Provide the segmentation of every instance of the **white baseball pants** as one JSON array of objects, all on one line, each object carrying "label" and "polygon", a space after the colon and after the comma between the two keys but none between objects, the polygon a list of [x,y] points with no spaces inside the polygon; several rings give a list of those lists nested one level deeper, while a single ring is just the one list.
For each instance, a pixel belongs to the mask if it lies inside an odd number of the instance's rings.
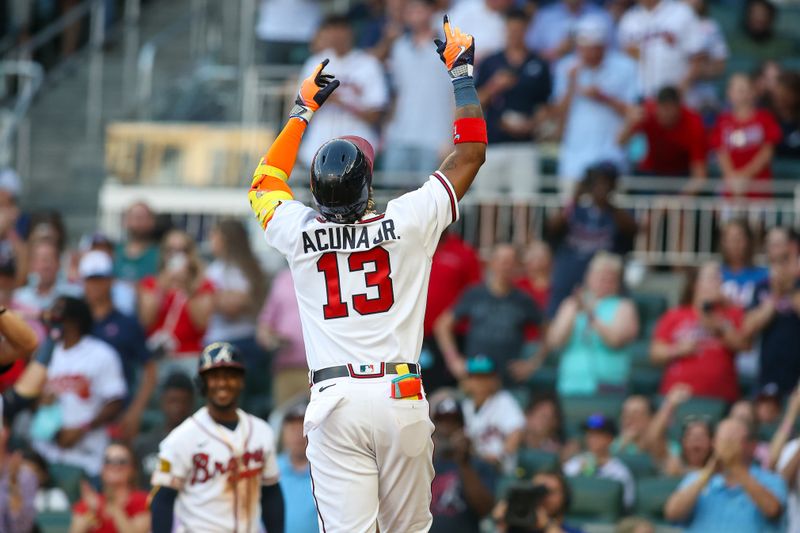
[{"label": "white baseball pants", "polygon": [[329,379],[313,385],[311,399],[305,415],[304,430],[308,438],[307,456],[310,463],[313,492],[317,507],[321,533],[375,533],[377,524],[381,533],[425,533],[431,526],[431,485],[434,475],[432,460],[433,445],[431,437],[434,427],[430,420],[428,400],[394,399],[390,397],[391,375],[379,378],[359,379],[349,377]]}]

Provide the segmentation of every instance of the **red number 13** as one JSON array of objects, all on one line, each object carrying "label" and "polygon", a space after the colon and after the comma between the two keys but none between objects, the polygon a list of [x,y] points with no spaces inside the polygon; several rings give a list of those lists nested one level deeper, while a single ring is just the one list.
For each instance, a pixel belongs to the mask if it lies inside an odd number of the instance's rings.
[{"label": "red number 13", "polygon": [[[370,250],[352,253],[348,258],[349,272],[365,271],[365,264],[372,263],[376,266],[374,271],[364,273],[366,287],[377,287],[379,296],[370,299],[366,293],[352,295],[352,306],[361,316],[386,312],[391,308],[394,302],[393,285],[391,277],[391,268],[388,251],[381,247],[377,247]],[[329,252],[322,255],[317,263],[317,270],[325,275],[327,294],[327,304],[323,306],[324,319],[335,319],[349,316],[348,305],[342,299],[340,277],[336,252]]]}]

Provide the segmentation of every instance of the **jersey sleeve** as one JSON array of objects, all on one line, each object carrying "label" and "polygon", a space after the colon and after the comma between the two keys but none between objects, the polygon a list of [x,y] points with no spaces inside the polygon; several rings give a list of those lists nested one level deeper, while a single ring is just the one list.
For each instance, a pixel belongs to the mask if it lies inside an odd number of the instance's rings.
[{"label": "jersey sleeve", "polygon": [[521,429],[525,427],[525,418],[523,413],[516,401],[510,393],[504,392],[502,396],[502,409],[499,410],[505,415],[497,417],[497,420],[501,425],[504,432],[508,434]]},{"label": "jersey sleeve", "polygon": [[188,455],[181,450],[187,450],[187,443],[182,443],[180,437],[180,432],[181,426],[169,434],[159,446],[158,463],[151,477],[151,485],[154,487],[161,486],[181,490],[190,473],[191,469],[190,461]]},{"label": "jersey sleeve", "polygon": [[265,230],[265,235],[267,243],[278,251],[285,257],[290,256],[298,239],[305,223],[316,215],[316,212],[297,201],[284,201],[276,208],[273,218]]},{"label": "jersey sleeve", "polygon": [[261,485],[272,485],[278,482],[280,475],[277,459],[277,452],[274,443],[275,441],[272,429],[267,425],[267,430],[269,437],[268,441],[271,445],[265,450],[264,465],[261,477]]},{"label": "jersey sleeve", "polygon": [[404,220],[408,224],[417,229],[423,245],[428,257],[432,257],[438,244],[440,236],[448,226],[459,218],[459,212],[456,195],[451,183],[441,172],[436,171],[423,186],[390,202],[387,210],[395,220]]},{"label": "jersey sleeve", "polygon": [[121,365],[121,356],[117,354],[115,350],[109,346],[103,346],[107,349],[104,363],[97,369],[99,372],[96,376],[93,384],[99,397],[108,402],[119,399],[124,398],[128,391]]}]

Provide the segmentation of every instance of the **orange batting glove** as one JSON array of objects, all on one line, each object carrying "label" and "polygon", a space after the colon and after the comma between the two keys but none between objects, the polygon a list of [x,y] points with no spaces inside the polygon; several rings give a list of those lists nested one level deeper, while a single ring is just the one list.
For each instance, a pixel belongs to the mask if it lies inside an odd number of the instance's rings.
[{"label": "orange batting glove", "polygon": [[308,123],[314,113],[325,101],[340,84],[339,80],[335,80],[333,74],[324,74],[322,71],[328,63],[330,59],[326,59],[321,62],[310,76],[303,80],[295,104],[290,113],[290,117],[296,117],[301,119]]},{"label": "orange batting glove", "polygon": [[468,34],[461,32],[459,28],[451,26],[448,16],[445,14],[443,24],[445,42],[435,38],[434,42],[437,46],[437,52],[444,63],[452,79],[456,79],[464,77],[472,77],[474,60],[475,48],[474,37]]}]

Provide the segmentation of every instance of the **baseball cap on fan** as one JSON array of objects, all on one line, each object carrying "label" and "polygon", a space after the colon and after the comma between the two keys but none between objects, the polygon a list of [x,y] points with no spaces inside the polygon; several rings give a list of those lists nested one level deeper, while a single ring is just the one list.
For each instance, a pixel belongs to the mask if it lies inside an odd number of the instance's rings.
[{"label": "baseball cap on fan", "polygon": [[580,46],[590,46],[603,45],[607,43],[609,34],[609,30],[608,23],[602,18],[598,16],[590,15],[582,18],[578,21],[575,27],[575,33],[576,43]]},{"label": "baseball cap on fan", "polygon": [[81,279],[100,278],[109,278],[113,277],[113,262],[110,256],[105,252],[98,250],[91,250],[82,257],[79,264],[79,274]]}]

